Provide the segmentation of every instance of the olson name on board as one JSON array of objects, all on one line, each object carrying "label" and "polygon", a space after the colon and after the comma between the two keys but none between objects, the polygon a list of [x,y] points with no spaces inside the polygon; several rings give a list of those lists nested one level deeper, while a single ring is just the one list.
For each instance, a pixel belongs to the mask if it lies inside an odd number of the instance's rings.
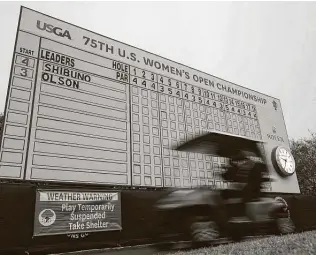
[{"label": "olson name on board", "polygon": [[52,63],[45,62],[44,64],[43,71],[41,77],[42,81],[47,82],[53,84],[61,85],[74,88],[79,90],[80,81],[89,82],[91,81],[91,76],[87,74],[83,73],[79,71],[67,68],[68,67],[75,68],[75,61],[74,59],[64,55],[46,50],[41,50],[40,57],[45,60],[59,64],[63,65],[65,66],[56,65]]}]

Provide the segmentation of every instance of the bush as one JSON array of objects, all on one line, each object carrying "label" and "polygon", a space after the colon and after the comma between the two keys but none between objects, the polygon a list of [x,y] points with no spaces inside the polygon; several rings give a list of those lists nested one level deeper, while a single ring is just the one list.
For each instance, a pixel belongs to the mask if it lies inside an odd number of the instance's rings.
[{"label": "bush", "polygon": [[316,133],[311,133],[311,137],[297,140],[292,139],[290,143],[292,153],[294,157],[296,165],[296,171],[301,192],[301,194],[306,195],[316,195]]}]

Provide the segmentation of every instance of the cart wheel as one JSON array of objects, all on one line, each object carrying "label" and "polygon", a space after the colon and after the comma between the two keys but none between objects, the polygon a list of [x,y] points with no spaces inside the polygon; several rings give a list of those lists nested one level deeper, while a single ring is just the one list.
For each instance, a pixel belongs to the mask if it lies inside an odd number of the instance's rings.
[{"label": "cart wheel", "polygon": [[171,243],[167,243],[168,242],[164,243],[159,243],[154,245],[154,250],[155,248],[156,252],[161,252],[172,251],[173,247],[173,244]]},{"label": "cart wheel", "polygon": [[238,242],[242,240],[243,239],[243,235],[241,227],[239,223],[231,223],[229,227],[229,236],[234,242]]},{"label": "cart wheel", "polygon": [[213,221],[194,221],[191,225],[191,231],[192,241],[195,242],[206,242],[216,240],[219,236],[219,232],[217,224]]},{"label": "cart wheel", "polygon": [[294,233],[295,231],[295,226],[291,218],[278,218],[277,220],[276,218],[277,227],[280,234],[287,234]]}]

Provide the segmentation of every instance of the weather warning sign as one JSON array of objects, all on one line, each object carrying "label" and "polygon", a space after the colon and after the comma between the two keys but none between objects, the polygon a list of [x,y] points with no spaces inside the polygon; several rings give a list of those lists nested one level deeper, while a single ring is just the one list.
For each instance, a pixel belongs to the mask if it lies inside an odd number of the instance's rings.
[{"label": "weather warning sign", "polygon": [[70,233],[81,233],[103,231],[121,230],[121,207],[120,192],[81,192],[65,191],[43,190],[37,190],[34,226],[34,236],[45,235],[52,235]]},{"label": "weather warning sign", "polygon": [[[228,184],[219,178],[223,164],[227,163],[226,159],[203,154],[176,151],[171,149],[174,145],[181,143],[206,132],[219,132],[264,141],[264,149],[270,174],[277,181],[267,184],[267,191],[279,192],[300,193],[295,171],[291,168],[291,175],[282,176],[276,168],[288,168],[288,164],[284,166],[283,158],[274,153],[276,147],[289,148],[289,142],[283,117],[280,100],[237,85],[189,67],[32,10],[22,7],[19,22],[5,112],[5,120],[1,145],[0,178],[42,182],[78,183],[144,187],[169,187],[190,188],[198,186],[217,186],[225,189]],[[45,214],[54,215],[48,209]]]}]

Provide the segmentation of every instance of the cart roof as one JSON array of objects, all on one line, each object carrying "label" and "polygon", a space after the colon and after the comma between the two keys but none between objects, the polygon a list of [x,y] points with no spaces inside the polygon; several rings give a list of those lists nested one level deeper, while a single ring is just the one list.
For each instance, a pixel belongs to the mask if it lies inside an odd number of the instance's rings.
[{"label": "cart roof", "polygon": [[263,141],[259,140],[252,139],[239,136],[226,134],[219,132],[209,132],[194,138],[181,144],[174,148],[175,150],[213,155],[216,156],[226,157],[230,157],[237,154],[241,150],[249,151],[254,153],[258,156],[263,156],[258,145],[263,143]]}]

